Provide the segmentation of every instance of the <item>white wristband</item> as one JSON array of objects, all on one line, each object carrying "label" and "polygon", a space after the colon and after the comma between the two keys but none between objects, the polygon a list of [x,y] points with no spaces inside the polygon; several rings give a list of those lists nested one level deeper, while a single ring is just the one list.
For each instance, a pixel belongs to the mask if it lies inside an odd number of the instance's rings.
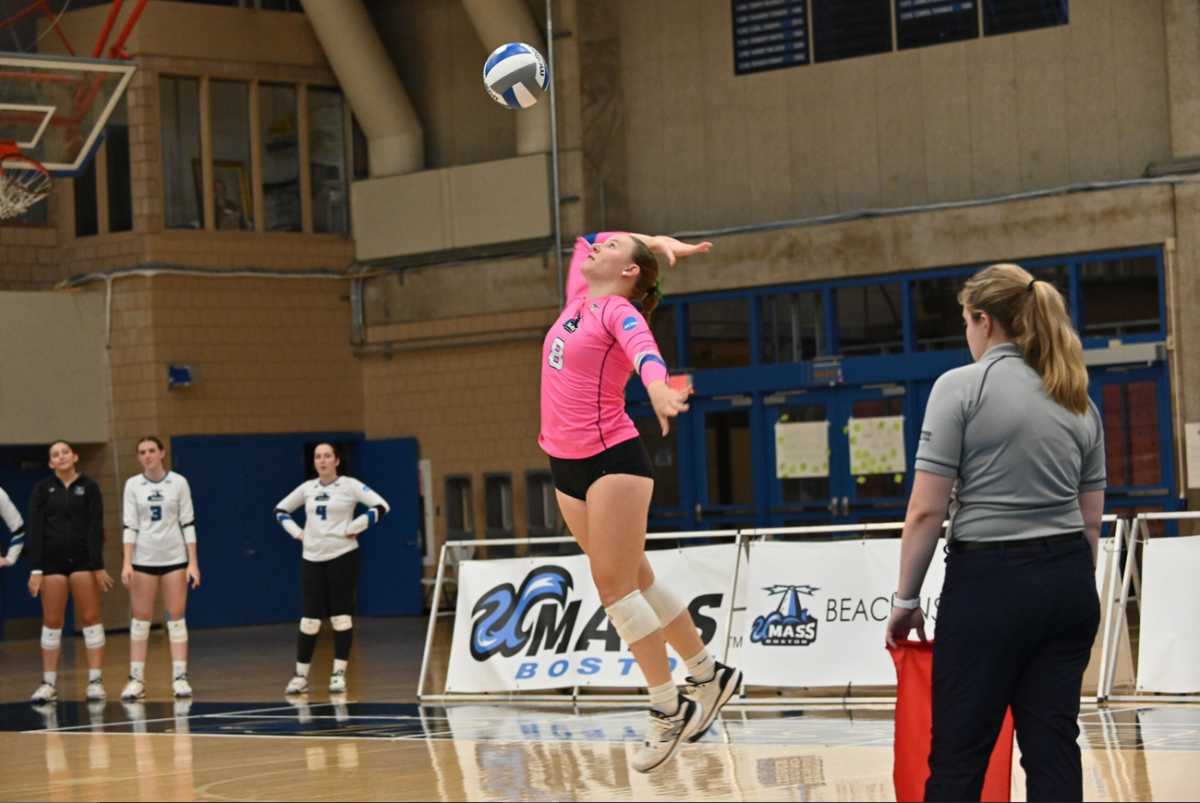
[{"label": "white wristband", "polygon": [[892,599],[892,607],[910,611],[920,608],[921,604],[920,598],[908,600],[898,598],[894,593]]}]

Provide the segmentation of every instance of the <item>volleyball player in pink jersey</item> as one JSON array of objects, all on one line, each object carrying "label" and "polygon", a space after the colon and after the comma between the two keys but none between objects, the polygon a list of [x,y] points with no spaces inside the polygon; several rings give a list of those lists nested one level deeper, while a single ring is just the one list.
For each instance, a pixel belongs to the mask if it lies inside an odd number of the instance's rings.
[{"label": "volleyball player in pink jersey", "polygon": [[[607,233],[577,240],[567,287],[566,307],[545,338],[541,391],[541,447],[549,454],[559,505],[568,526],[589,558],[593,578],[613,626],[630,647],[650,690],[651,711],[647,737],[633,759],[634,769],[647,773],[666,763],[682,740],[697,741],[741,684],[741,672],[714,661],[701,640],[684,600],[656,579],[645,554],[645,531],[653,488],[652,462],[625,407],[624,389],[632,373],[637,373],[646,388],[665,435],[671,418],[688,410],[688,391],[673,391],[668,384],[668,371],[649,328],[648,317],[659,302],[657,252],[674,265],[677,258],[708,251],[712,244],[688,245],[672,238],[623,233]],[[665,646],[668,642],[685,659],[690,675],[684,696],[674,685]]]}]

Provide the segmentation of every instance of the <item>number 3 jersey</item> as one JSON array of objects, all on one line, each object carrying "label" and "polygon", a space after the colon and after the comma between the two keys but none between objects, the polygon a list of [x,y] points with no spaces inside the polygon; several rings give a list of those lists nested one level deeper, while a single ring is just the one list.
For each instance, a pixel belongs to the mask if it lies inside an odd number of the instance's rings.
[{"label": "number 3 jersey", "polygon": [[[563,459],[580,459],[593,456],[640,434],[625,410],[625,386],[635,370],[647,387],[656,380],[668,381],[668,372],[644,315],[627,299],[617,295],[588,299],[588,287],[580,269],[591,251],[591,242],[581,237],[576,243],[568,281],[566,306],[544,340],[541,386],[541,448],[551,456]],[[595,243],[603,243],[615,234],[607,233],[594,236]]]},{"label": "number 3 jersey", "polygon": [[[318,479],[303,483],[279,503],[275,511],[277,520],[290,535],[298,539],[303,532],[303,559],[318,563],[331,560],[358,548],[358,541],[346,534],[358,534],[377,522],[390,511],[390,505],[378,494],[353,477],[341,476],[326,486]],[[305,525],[303,529],[289,515],[302,505],[305,509]],[[354,513],[359,503],[368,508],[365,513],[355,518]]]},{"label": "number 3 jersey", "polygon": [[170,566],[189,563],[187,544],[196,543],[195,518],[190,487],[185,477],[169,471],[162,480],[154,482],[142,474],[131,478],[125,483],[123,510],[124,532],[123,543],[134,545],[132,564],[142,566]]}]

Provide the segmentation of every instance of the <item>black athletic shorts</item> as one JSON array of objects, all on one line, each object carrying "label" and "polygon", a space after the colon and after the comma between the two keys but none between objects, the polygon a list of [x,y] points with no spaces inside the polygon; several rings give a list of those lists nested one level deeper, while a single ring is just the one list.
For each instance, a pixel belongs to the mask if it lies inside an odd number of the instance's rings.
[{"label": "black athletic shorts", "polygon": [[45,554],[43,561],[43,575],[60,575],[69,577],[73,573],[79,572],[92,571],[88,568],[90,559],[86,551]]},{"label": "black athletic shorts", "polygon": [[591,457],[579,459],[550,458],[552,476],[556,489],[571,497],[581,500],[586,500],[587,491],[598,479],[606,475],[621,474],[653,478],[653,468],[650,456],[640,437],[634,437]]},{"label": "black athletic shorts", "polygon": [[325,561],[302,560],[301,571],[302,613],[303,618],[320,619],[342,615],[351,615],[355,613],[356,592],[362,562],[361,549],[356,548],[338,557]]},{"label": "black athletic shorts", "polygon": [[133,564],[132,568],[137,572],[149,575],[158,576],[163,576],[179,570],[186,570],[189,564],[185,562],[177,564],[164,566],[145,566]]}]

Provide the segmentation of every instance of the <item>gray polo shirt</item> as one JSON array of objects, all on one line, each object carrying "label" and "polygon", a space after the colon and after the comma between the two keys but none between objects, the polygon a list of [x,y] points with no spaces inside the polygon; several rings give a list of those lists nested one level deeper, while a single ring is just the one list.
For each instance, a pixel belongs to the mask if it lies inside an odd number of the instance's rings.
[{"label": "gray polo shirt", "polygon": [[1016,344],[1008,343],[989,349],[977,363],[949,371],[936,381],[930,396],[916,457],[916,469],[956,479],[949,538],[964,541],[1015,540],[1083,531],[1084,523],[1078,500],[1079,493],[1106,489],[1106,468],[1103,429],[1098,409],[1091,402],[1085,415],[1075,415],[1050,398],[1043,389],[1041,377],[1024,361]]}]

